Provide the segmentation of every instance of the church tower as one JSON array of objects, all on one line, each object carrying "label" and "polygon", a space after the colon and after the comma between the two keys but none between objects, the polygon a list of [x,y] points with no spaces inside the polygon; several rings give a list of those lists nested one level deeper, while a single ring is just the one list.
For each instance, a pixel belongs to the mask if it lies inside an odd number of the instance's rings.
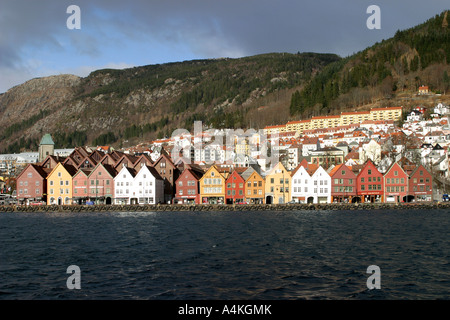
[{"label": "church tower", "polygon": [[49,155],[54,155],[54,143],[50,134],[45,134],[42,138],[40,142],[39,149],[39,157],[38,161],[41,162]]}]

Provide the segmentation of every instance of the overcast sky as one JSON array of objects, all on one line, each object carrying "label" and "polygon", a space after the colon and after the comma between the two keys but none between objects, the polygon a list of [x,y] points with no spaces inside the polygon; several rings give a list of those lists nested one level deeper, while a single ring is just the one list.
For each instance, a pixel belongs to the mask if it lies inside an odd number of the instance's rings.
[{"label": "overcast sky", "polygon": [[[272,52],[310,52],[335,53],[343,57],[359,51],[379,41],[392,37],[397,30],[412,27],[450,8],[450,3],[446,0],[284,0],[82,0],[0,0],[0,93],[16,85],[36,77],[69,73],[84,77],[94,70],[105,68],[122,68],[196,59],[227,57],[234,58]],[[68,30],[66,22],[71,15],[66,12],[69,5],[77,5],[81,10],[81,29]],[[369,5],[378,5],[381,10],[381,29],[367,29],[366,22],[371,15],[366,12]]]}]

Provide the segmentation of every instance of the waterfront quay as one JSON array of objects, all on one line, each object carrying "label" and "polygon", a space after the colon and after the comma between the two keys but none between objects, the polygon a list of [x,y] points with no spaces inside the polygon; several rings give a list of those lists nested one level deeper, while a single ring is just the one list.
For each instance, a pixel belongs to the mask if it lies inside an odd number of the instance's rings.
[{"label": "waterfront quay", "polygon": [[358,211],[395,209],[402,210],[448,209],[450,209],[450,202],[422,202],[420,203],[399,203],[395,204],[381,203],[343,203],[321,204],[253,204],[231,205],[219,204],[215,205],[209,204],[187,205],[169,205],[165,204],[149,205],[53,205],[49,206],[45,205],[39,206],[0,206],[0,212],[141,212],[164,211],[174,211],[178,212],[183,211],[197,212],[216,211],[222,212],[227,211],[292,211],[315,210],[358,210]]}]

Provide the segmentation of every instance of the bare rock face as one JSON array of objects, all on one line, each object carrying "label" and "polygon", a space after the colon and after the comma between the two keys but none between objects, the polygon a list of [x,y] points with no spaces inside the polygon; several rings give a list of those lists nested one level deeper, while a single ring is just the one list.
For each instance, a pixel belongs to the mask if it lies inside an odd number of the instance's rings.
[{"label": "bare rock face", "polygon": [[9,125],[9,124],[19,122],[27,119],[41,111],[49,111],[58,109],[63,107],[66,102],[74,96],[74,89],[80,82],[81,78],[73,75],[59,75],[42,78],[33,79],[15,87],[0,96],[0,129]]}]

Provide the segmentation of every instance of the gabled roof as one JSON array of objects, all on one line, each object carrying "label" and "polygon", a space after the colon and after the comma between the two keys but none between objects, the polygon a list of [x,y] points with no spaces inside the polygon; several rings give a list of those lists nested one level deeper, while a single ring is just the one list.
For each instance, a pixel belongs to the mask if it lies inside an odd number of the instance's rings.
[{"label": "gabled roof", "polygon": [[155,179],[160,180],[164,180],[154,167],[146,165],[144,165],[137,171],[138,170],[134,169],[137,173],[136,174],[138,173],[145,168],[147,168],[150,173],[152,174]]},{"label": "gabled roof", "polygon": [[136,176],[137,172],[135,169],[129,167],[123,166],[125,167],[122,167],[120,171],[118,173],[115,178],[118,178],[119,177],[121,172],[124,170],[128,171],[129,174],[134,178]]},{"label": "gabled roof", "polygon": [[68,164],[64,164],[60,162],[51,170],[47,177],[51,175],[55,171],[58,166],[62,166],[69,174],[72,178],[77,172],[77,168],[73,166]]},{"label": "gabled roof", "polygon": [[244,172],[243,171],[241,175],[244,180],[247,181],[249,177],[254,173],[252,172],[256,172],[257,173],[255,169],[252,167],[248,167]]},{"label": "gabled roof", "polygon": [[388,168],[384,174],[385,175],[387,175],[393,167],[397,166],[398,167],[402,170],[405,175],[407,175],[407,174],[400,164],[398,162],[394,162],[394,164],[393,162],[389,168]]},{"label": "gabled roof", "polygon": [[79,175],[82,174],[84,174],[86,177],[90,175],[92,171],[93,170],[79,169],[75,175],[72,177],[74,178]]},{"label": "gabled roof", "polygon": [[340,164],[336,166],[329,172],[330,177],[332,176],[342,168],[342,166],[345,166],[346,168],[345,164]]},{"label": "gabled roof", "polygon": [[292,177],[303,167],[306,171],[308,174],[309,176],[309,172],[305,169],[308,167],[308,163],[306,161],[306,164],[302,163],[304,164],[300,163],[294,170],[292,170],[290,174],[291,174],[291,178]]},{"label": "gabled roof", "polygon": [[33,164],[28,164],[17,177],[18,180],[22,175],[23,174],[30,169],[34,169],[44,180],[51,171],[51,169],[46,168],[39,165]]},{"label": "gabled roof", "polygon": [[118,174],[118,172],[114,166],[108,164],[104,164],[100,162],[92,169],[88,171],[91,171],[91,175],[94,172],[101,166],[107,171],[109,175],[113,178]]},{"label": "gabled roof", "polygon": [[[186,171],[192,175],[196,180],[200,180],[202,176],[202,174],[200,174],[200,172],[193,170],[189,168],[185,169],[185,171]],[[181,175],[180,176],[181,178]]]},{"label": "gabled roof", "polygon": [[420,168],[421,168],[428,173],[430,172],[421,164],[417,166],[409,175],[409,177],[410,177],[414,176],[419,169]]},{"label": "gabled roof", "polygon": [[152,166],[154,167],[158,165],[159,162],[163,159],[167,160],[166,161],[166,163],[169,163],[173,168],[174,169],[176,168],[175,164],[173,162],[169,156],[168,156],[166,152],[161,151],[161,154],[159,158],[154,162]]}]

